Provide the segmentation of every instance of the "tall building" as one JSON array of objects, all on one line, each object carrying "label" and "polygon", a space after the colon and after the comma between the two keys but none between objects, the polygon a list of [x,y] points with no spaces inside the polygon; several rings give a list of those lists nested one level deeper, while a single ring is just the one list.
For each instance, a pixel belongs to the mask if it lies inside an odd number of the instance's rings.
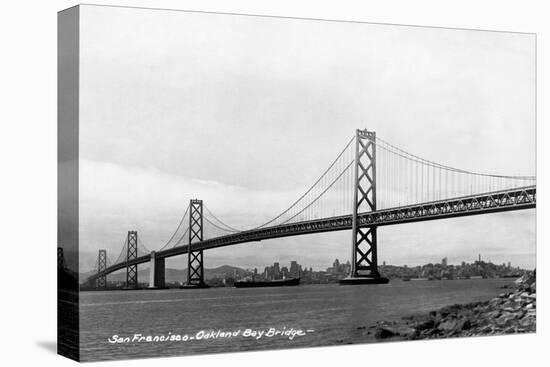
[{"label": "tall building", "polygon": [[290,276],[296,277],[299,276],[300,270],[300,268],[297,262],[298,261],[293,260],[290,264],[290,268],[289,270]]},{"label": "tall building", "polygon": [[280,277],[280,266],[278,262],[274,262],[273,267],[273,274],[272,274],[274,279],[279,279]]},{"label": "tall building", "polygon": [[447,257],[444,257],[441,261],[442,266],[445,267],[448,265],[447,261]]},{"label": "tall building", "polygon": [[281,277],[283,278],[287,278],[289,275],[289,271],[287,267],[285,266],[284,265],[281,269]]}]

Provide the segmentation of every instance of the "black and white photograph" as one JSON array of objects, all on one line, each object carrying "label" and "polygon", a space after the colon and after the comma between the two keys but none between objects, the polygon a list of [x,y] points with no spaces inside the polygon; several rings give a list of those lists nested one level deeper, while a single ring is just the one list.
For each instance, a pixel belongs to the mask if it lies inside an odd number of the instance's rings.
[{"label": "black and white photograph", "polygon": [[[536,295],[535,36],[530,34],[163,10],[82,5],[60,12],[60,78],[78,68],[78,80],[61,79],[60,96],[75,87],[78,93],[78,120],[60,121],[60,149],[74,158],[58,162],[60,175],[77,173],[77,188],[59,191],[60,209],[59,267],[63,278],[78,290],[79,340],[69,351],[82,361],[460,337],[536,332]],[[62,206],[73,199],[77,213]],[[78,129],[75,140],[64,137]],[[65,243],[75,237],[77,248]]]},{"label": "black and white photograph", "polygon": [[[47,123],[36,118],[26,129],[30,140],[24,147],[37,168],[13,161],[25,175],[11,174],[25,194],[6,189],[15,205],[10,215],[27,221],[25,226],[8,225],[15,234],[6,241],[10,276],[18,290],[4,302],[20,302],[24,317],[7,311],[33,339],[36,349],[61,361],[134,363],[179,363],[265,365],[382,364],[378,358],[387,358],[387,365],[472,365],[481,352],[480,364],[531,364],[540,353],[544,299],[536,291],[544,291],[543,220],[538,190],[544,184],[540,113],[541,39],[537,28],[504,22],[417,21],[419,12],[393,19],[359,8],[356,18],[334,6],[331,14],[310,8],[282,13],[259,7],[196,5],[166,6],[143,1],[103,2],[96,4],[58,2],[48,16],[50,44],[37,47],[32,63],[47,63],[50,74]],[[29,67],[14,95],[32,89],[34,72]],[[34,320],[40,317],[49,325],[49,338]],[[29,97],[21,114],[31,113],[33,98]],[[6,331],[10,343],[22,336]],[[244,353],[253,359],[229,360]],[[49,215],[44,217],[39,206],[47,206]]]}]

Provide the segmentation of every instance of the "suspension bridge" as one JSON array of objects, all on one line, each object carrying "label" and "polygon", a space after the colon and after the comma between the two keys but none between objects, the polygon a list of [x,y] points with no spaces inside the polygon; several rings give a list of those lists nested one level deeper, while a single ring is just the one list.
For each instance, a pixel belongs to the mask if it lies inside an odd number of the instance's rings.
[{"label": "suspension bridge", "polygon": [[149,263],[149,286],[153,288],[165,288],[165,258],[187,254],[187,287],[205,287],[203,251],[216,248],[263,240],[325,232],[351,230],[350,252],[351,270],[349,277],[340,282],[344,284],[388,282],[378,272],[377,248],[377,228],[381,226],[535,208],[536,204],[536,177],[504,175],[464,170],[427,160],[402,149],[376,136],[375,131],[357,130],[335,159],[312,185],[290,205],[268,221],[248,228],[237,228],[228,224],[213,213],[202,200],[192,198],[173,235],[155,251],[150,251],[140,239],[136,231],[128,231],[118,257],[111,262],[104,248],[99,250],[94,274],[85,282],[99,289],[105,288],[107,274],[126,268],[126,289],[138,289],[138,264]]}]

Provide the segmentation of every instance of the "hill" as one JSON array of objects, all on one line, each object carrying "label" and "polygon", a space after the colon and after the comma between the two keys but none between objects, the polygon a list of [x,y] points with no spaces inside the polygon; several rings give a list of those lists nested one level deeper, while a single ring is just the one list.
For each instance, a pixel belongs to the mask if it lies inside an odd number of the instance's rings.
[{"label": "hill", "polygon": [[[235,272],[238,278],[242,277],[250,273],[241,268],[228,265],[223,265],[215,268],[205,268],[205,280],[208,280],[216,278],[225,278],[234,277]],[[187,279],[187,268],[181,269],[165,268],[165,280],[167,283],[180,282],[185,282]],[[107,276],[108,281],[124,282],[126,279],[126,270],[120,270]],[[138,282],[143,283],[149,281],[149,268],[138,268]],[[90,275],[94,274],[92,272],[80,273],[80,279],[82,284]]]}]

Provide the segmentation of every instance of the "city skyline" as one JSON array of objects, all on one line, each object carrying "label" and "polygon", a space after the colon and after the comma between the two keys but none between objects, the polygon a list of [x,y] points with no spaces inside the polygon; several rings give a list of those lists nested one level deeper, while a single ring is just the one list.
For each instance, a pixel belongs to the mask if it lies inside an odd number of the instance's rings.
[{"label": "city skyline", "polygon": [[[402,264],[389,263],[385,260],[381,258],[380,267],[389,266],[407,267],[411,268],[420,267],[431,264],[441,264],[445,266],[458,266],[466,264],[473,264],[478,261],[482,261],[487,263],[491,263],[497,265],[504,265],[510,268],[518,268],[528,270],[534,270],[533,269],[524,267],[519,264],[515,264],[511,261],[507,261],[497,262],[493,261],[489,258],[485,259],[482,254],[478,254],[471,259],[466,259],[451,261],[450,262],[446,256],[438,261],[428,261],[424,263],[400,263]],[[349,259],[341,260],[339,258],[335,258],[332,262],[316,267],[303,263],[296,259],[286,261],[275,260],[270,264],[268,263],[255,266],[245,265],[241,266],[237,266],[229,264],[224,264],[217,266],[208,266],[207,269],[213,269],[218,267],[229,266],[241,269],[250,272],[258,271],[258,275],[262,271],[271,266],[278,264],[281,269],[285,267],[290,269],[290,266],[282,265],[285,264],[292,265],[293,262],[296,262],[300,269],[319,271],[325,271],[334,266],[334,262],[337,262],[342,265],[350,265]],[[167,269],[181,270],[186,268],[185,267],[168,267]],[[85,274],[95,269],[83,269]],[[145,269],[149,268],[148,263],[141,266]],[[126,270],[123,269],[117,272],[123,272]],[[443,260],[447,261],[444,264]]]},{"label": "city skyline", "polygon": [[[335,258],[330,266],[320,269],[314,269],[305,264],[301,264],[296,260],[292,260],[287,264],[276,261],[261,268],[243,268],[227,265],[217,268],[206,268],[209,282],[215,287],[224,287],[231,286],[235,280],[279,280],[300,277],[304,284],[320,283],[324,284],[328,282],[333,283],[348,276],[351,266],[350,261],[342,262]],[[381,273],[391,278],[435,280],[448,279],[463,279],[473,277],[498,277],[517,278],[529,270],[511,264],[511,262],[499,264],[492,263],[489,259],[485,260],[478,253],[478,258],[473,262],[462,261],[458,264],[448,264],[445,257],[438,262],[414,265],[403,265],[387,264],[384,260],[380,266]],[[105,280],[109,287],[124,287],[126,283],[123,272],[114,272]],[[181,278],[173,274],[166,281],[167,287],[177,287],[185,282],[185,275]],[[148,266],[144,266],[139,273],[140,284],[146,285],[149,278],[148,271]],[[166,268],[169,273],[177,269]]]}]

